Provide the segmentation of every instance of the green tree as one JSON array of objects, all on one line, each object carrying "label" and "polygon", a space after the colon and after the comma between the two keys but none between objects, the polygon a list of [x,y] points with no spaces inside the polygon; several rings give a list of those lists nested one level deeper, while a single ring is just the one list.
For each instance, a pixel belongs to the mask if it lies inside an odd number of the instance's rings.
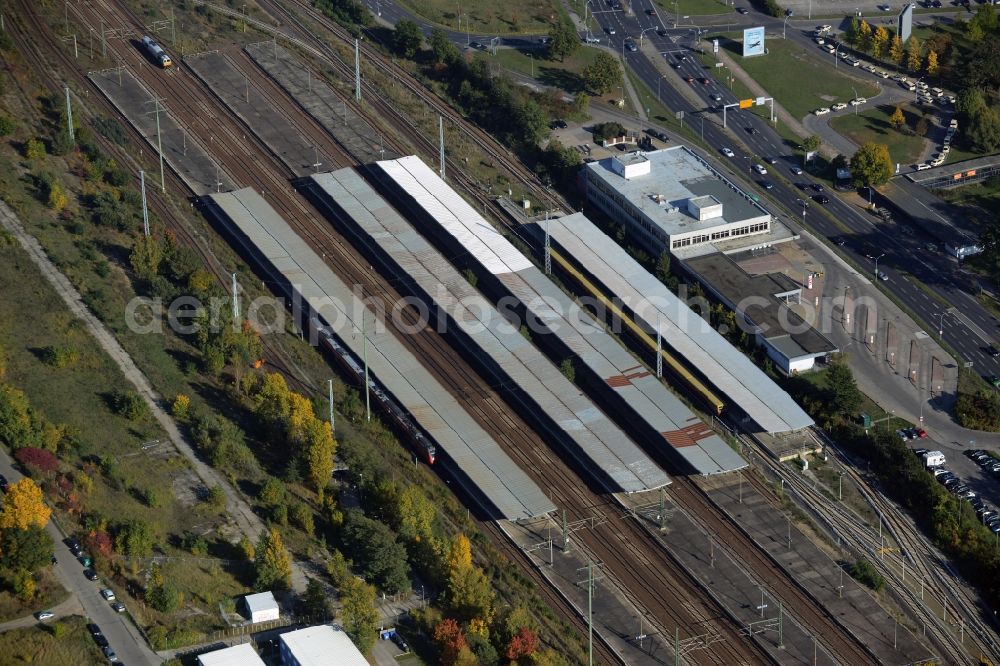
[{"label": "green tree", "polygon": [[137,276],[144,280],[150,280],[158,274],[163,257],[163,248],[159,241],[153,236],[140,235],[135,239],[129,259],[133,270]]},{"label": "green tree", "polygon": [[16,128],[16,123],[11,117],[4,114],[0,114],[0,137],[7,136],[13,133]]},{"label": "green tree", "polygon": [[513,108],[513,120],[516,126],[520,128],[519,134],[520,142],[527,146],[536,146],[549,131],[549,120],[547,115],[540,105],[533,100],[529,100]]},{"label": "green tree", "polygon": [[586,92],[578,92],[574,101],[574,109],[577,114],[586,115],[589,109],[590,97]]},{"label": "green tree", "polygon": [[580,40],[573,25],[561,15],[550,27],[548,49],[549,58],[553,59],[557,57],[562,61],[568,56],[576,52],[580,46]]},{"label": "green tree", "polygon": [[25,157],[30,160],[35,160],[40,159],[45,156],[45,147],[43,142],[36,138],[32,138],[27,141],[24,148]]},{"label": "green tree", "polygon": [[344,630],[362,653],[369,655],[378,637],[379,616],[375,607],[376,591],[374,587],[351,575],[344,583],[340,591],[340,597],[342,605],[341,616]]},{"label": "green tree", "polygon": [[11,571],[20,570],[35,572],[49,563],[53,553],[53,541],[46,531],[37,525],[32,525],[25,529],[12,528],[4,530],[0,536],[0,566]]},{"label": "green tree", "polygon": [[859,187],[880,186],[887,182],[893,174],[893,164],[887,145],[870,142],[866,142],[860,147],[851,160],[850,166],[854,184]]},{"label": "green tree", "polygon": [[855,16],[851,18],[851,19],[845,32],[845,39],[847,43],[853,46],[858,43],[860,35],[860,24],[857,17]]},{"label": "green tree", "polygon": [[396,23],[393,33],[393,43],[396,50],[404,57],[409,59],[414,57],[419,50],[423,41],[423,37],[419,27],[416,23],[408,19],[402,19]]},{"label": "green tree", "polygon": [[821,145],[821,138],[816,135],[811,135],[803,141],[803,147],[806,152],[813,152],[819,149]]},{"label": "green tree", "polygon": [[12,449],[33,445],[40,444],[39,434],[41,429],[40,420],[31,408],[24,392],[9,385],[0,383],[0,442]]},{"label": "green tree", "polygon": [[309,577],[302,602],[305,611],[308,618],[315,622],[326,622],[330,617],[330,607],[325,587],[322,582],[315,578]]},{"label": "green tree", "polygon": [[115,548],[118,553],[132,557],[147,557],[152,553],[155,537],[153,530],[150,524],[141,519],[132,519],[118,527],[115,542]]},{"label": "green tree", "polygon": [[893,63],[898,65],[902,62],[904,54],[903,42],[898,35],[894,35],[891,40],[891,44],[889,48],[889,60]]},{"label": "green tree", "polygon": [[922,63],[922,49],[920,41],[915,37],[911,37],[907,43],[907,67],[910,72],[916,73],[920,71]]},{"label": "green tree", "polygon": [[336,442],[333,437],[331,426],[327,421],[322,421],[313,417],[305,427],[304,458],[306,462],[306,470],[308,479],[313,488],[319,493],[328,485],[332,476],[334,467],[334,458],[336,454]]},{"label": "green tree", "polygon": [[172,613],[180,607],[183,599],[182,593],[178,590],[173,582],[165,579],[159,567],[153,566],[157,571],[151,575],[150,585],[146,592],[146,600],[152,608],[162,613]]},{"label": "green tree", "polygon": [[659,255],[655,268],[655,275],[661,282],[666,283],[672,279],[673,277],[671,265],[671,258],[669,252],[664,251]]},{"label": "green tree", "polygon": [[1000,145],[1000,112],[994,106],[984,106],[979,112],[972,116],[968,125],[965,130],[965,134],[974,149],[978,152],[986,153],[995,151]]},{"label": "green tree", "polygon": [[459,56],[459,52],[457,48],[448,38],[447,34],[440,28],[434,28],[431,33],[429,40],[432,53],[436,62],[440,64],[447,64],[456,61]]},{"label": "green tree", "polygon": [[826,403],[832,415],[847,416],[857,411],[861,404],[863,396],[858,388],[852,372],[845,359],[841,358],[833,361],[828,368],[826,377],[827,399]]},{"label": "green tree", "polygon": [[879,26],[874,32],[872,36],[872,53],[874,57],[878,59],[882,57],[886,50],[889,40],[889,34],[887,29],[883,26]]},{"label": "green tree", "polygon": [[259,591],[280,589],[286,589],[290,586],[292,570],[290,556],[285,548],[280,534],[277,529],[273,527],[262,532],[255,550],[255,577],[254,588]]},{"label": "green tree", "polygon": [[936,52],[932,50],[927,52],[926,61],[926,71],[928,75],[935,75],[939,69],[938,57]]},{"label": "green tree", "polygon": [[617,59],[611,55],[602,51],[597,55],[592,63],[583,69],[582,74],[585,86],[590,90],[598,94],[605,94],[621,84],[623,80],[623,74]]},{"label": "green tree", "polygon": [[906,119],[901,107],[897,105],[889,121],[893,128],[898,131],[905,125]]},{"label": "green tree", "polygon": [[405,550],[389,527],[380,522],[370,519],[355,508],[346,512],[345,521],[341,536],[343,544],[348,554],[358,566],[359,572],[364,579],[393,594],[408,589],[410,571]]}]

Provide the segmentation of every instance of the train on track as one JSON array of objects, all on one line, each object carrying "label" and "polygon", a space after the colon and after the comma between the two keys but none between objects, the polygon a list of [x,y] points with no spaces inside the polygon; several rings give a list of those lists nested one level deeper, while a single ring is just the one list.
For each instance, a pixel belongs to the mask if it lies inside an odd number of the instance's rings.
[{"label": "train on track", "polygon": [[[368,383],[371,394],[380,402],[396,423],[407,435],[420,455],[425,459],[428,464],[433,465],[436,459],[436,447],[417,425],[412,420],[404,409],[373,379],[369,377]],[[365,373],[364,368],[354,357],[336,338],[327,327],[313,319],[313,325],[324,347],[363,385],[365,380]]]},{"label": "train on track", "polygon": [[164,69],[172,67],[172,60],[165,50],[149,36],[143,36],[141,40],[142,47],[150,57]]}]

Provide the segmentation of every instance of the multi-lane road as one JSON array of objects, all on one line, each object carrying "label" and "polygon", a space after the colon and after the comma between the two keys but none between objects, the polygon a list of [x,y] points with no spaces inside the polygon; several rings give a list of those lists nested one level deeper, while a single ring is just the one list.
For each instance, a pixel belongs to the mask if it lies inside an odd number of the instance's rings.
[{"label": "multi-lane road", "polygon": [[[673,111],[684,111],[689,117],[710,114],[713,120],[704,122],[703,139],[712,148],[730,147],[736,155],[728,159],[717,153],[720,160],[729,161],[733,170],[749,177],[749,164],[773,157],[778,161],[768,167],[774,188],[766,192],[756,181],[752,187],[780,204],[788,213],[788,222],[802,221],[803,202],[807,203],[805,222],[813,231],[842,245],[837,249],[874,278],[874,257],[880,257],[878,268],[889,278],[878,282],[909,309],[932,332],[944,331],[940,336],[959,354],[959,363],[972,361],[974,369],[984,376],[1000,374],[1000,361],[988,353],[989,343],[998,336],[998,321],[962,287],[968,281],[961,276],[958,262],[940,252],[927,250],[929,239],[913,228],[911,233],[901,234],[897,225],[887,225],[831,191],[824,191],[830,202],[824,205],[812,199],[817,193],[810,186],[817,183],[806,174],[794,175],[791,168],[801,166],[801,159],[763,118],[747,111],[729,110],[726,130],[712,108],[720,104],[710,98],[718,94],[726,104],[737,101],[735,96],[711,75],[698,59],[690,56],[679,62],[677,55],[696,46],[699,28],[691,26],[673,28],[673,16],[651,15],[646,11],[655,8],[650,0],[633,0],[633,14],[611,9],[603,0],[590,0],[606,5],[593,13],[611,47],[623,54],[628,67],[652,90],[658,90],[664,104]],[[640,34],[654,43],[665,58],[681,66],[664,76],[642,51],[621,50],[626,39],[637,42]],[[745,25],[764,25],[780,31],[781,21],[757,15],[748,7],[749,15],[727,20]],[[696,108],[677,89],[689,85],[704,104]],[[788,33],[815,48],[802,28],[789,27]],[[816,51],[816,58],[831,58],[824,52]],[[708,86],[697,81],[709,76]],[[701,120],[691,125],[701,131]],[[871,77],[869,73],[854,71],[857,75]],[[687,75],[694,79],[693,85],[686,82]]]}]

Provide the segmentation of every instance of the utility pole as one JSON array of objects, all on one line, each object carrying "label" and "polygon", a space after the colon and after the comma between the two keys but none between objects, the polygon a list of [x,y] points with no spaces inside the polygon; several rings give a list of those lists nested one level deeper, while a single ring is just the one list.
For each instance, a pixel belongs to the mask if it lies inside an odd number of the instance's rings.
[{"label": "utility pole", "polygon": [[[170,18],[171,28],[171,43],[176,45],[176,40],[175,17],[173,8],[171,8]],[[245,30],[245,22],[244,24],[244,32]]]},{"label": "utility pole", "polygon": [[445,141],[443,123],[443,116],[439,116],[439,152],[440,172],[440,176],[444,181],[445,177]]},{"label": "utility pole", "polygon": [[73,125],[72,107],[71,106],[70,91],[67,85],[65,89],[66,106],[67,114],[67,129],[69,138],[71,142],[75,142],[75,133]]},{"label": "utility pole", "polygon": [[361,101],[362,98],[361,89],[360,56],[359,41],[355,38],[355,97],[357,101]]},{"label": "utility pole", "polygon": [[666,525],[666,500],[665,491],[662,487],[659,492],[659,517],[660,529],[663,530]]},{"label": "utility pole", "polygon": [[316,173],[320,172],[318,167],[323,166],[318,157],[318,147],[314,146],[314,154],[315,160],[312,166],[314,167]]},{"label": "utility pole", "polygon": [[545,274],[547,275],[551,274],[551,252],[549,226],[549,211],[546,209],[544,227],[544,262]]},{"label": "utility pole", "polygon": [[150,235],[150,231],[149,224],[147,203],[145,186],[144,171],[140,169],[141,196],[143,219],[144,236],[149,237]]},{"label": "utility pole", "polygon": [[161,191],[165,193],[165,186],[164,163],[162,148],[161,130],[160,126],[159,115],[160,111],[165,111],[161,104],[162,99],[154,97],[152,101],[154,104],[154,110],[148,113],[154,113],[156,118],[157,143],[157,147],[159,155],[159,162],[161,186]]},{"label": "utility pole", "polygon": [[370,422],[371,418],[370,399],[369,376],[369,369],[367,351],[367,324],[365,314],[366,311],[362,311],[363,320],[362,324],[363,332],[363,350],[364,372],[365,391],[366,413],[366,419]]},{"label": "utility pole", "polygon": [[660,325],[661,325],[661,317],[657,313],[656,347],[656,374],[657,378],[662,378],[662,337]]},{"label": "utility pole", "polygon": [[589,666],[593,666],[593,613],[592,609],[593,589],[593,567],[592,562],[588,560],[588,662]]},{"label": "utility pole", "polygon": [[234,328],[238,329],[240,318],[240,308],[238,292],[237,274],[234,272],[232,275],[232,311]]},{"label": "utility pole", "polygon": [[331,378],[328,382],[329,415],[331,427],[331,434],[335,436],[335,418],[334,409],[333,386],[333,381]]}]

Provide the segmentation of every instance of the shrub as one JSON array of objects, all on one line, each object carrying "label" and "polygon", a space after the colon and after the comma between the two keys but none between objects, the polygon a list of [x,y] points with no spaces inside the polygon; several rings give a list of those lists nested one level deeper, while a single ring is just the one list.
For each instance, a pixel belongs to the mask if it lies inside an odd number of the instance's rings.
[{"label": "shrub", "polygon": [[58,470],[59,462],[55,455],[51,452],[44,449],[33,447],[24,447],[17,450],[14,454],[15,459],[35,476],[36,473],[45,475],[53,473]]},{"label": "shrub", "polygon": [[0,137],[12,134],[16,128],[16,123],[12,118],[4,114],[0,114]]},{"label": "shrub", "polygon": [[291,512],[293,521],[295,525],[311,536],[314,532],[314,521],[312,511],[305,503],[299,502],[294,505]]},{"label": "shrub", "polygon": [[110,400],[113,411],[118,414],[132,421],[138,421],[146,415],[148,410],[146,403],[138,393],[132,390],[124,391],[119,390],[113,393]]},{"label": "shrub", "polygon": [[886,583],[884,578],[867,559],[862,558],[849,568],[849,574],[857,580],[877,592],[881,590]]},{"label": "shrub", "polygon": [[68,345],[53,345],[41,349],[41,360],[46,364],[56,368],[63,368],[75,364],[78,360],[78,353],[76,349]]},{"label": "shrub", "polygon": [[45,147],[42,141],[35,138],[32,138],[27,141],[24,147],[24,154],[26,158],[32,160],[39,159],[45,156]]}]

